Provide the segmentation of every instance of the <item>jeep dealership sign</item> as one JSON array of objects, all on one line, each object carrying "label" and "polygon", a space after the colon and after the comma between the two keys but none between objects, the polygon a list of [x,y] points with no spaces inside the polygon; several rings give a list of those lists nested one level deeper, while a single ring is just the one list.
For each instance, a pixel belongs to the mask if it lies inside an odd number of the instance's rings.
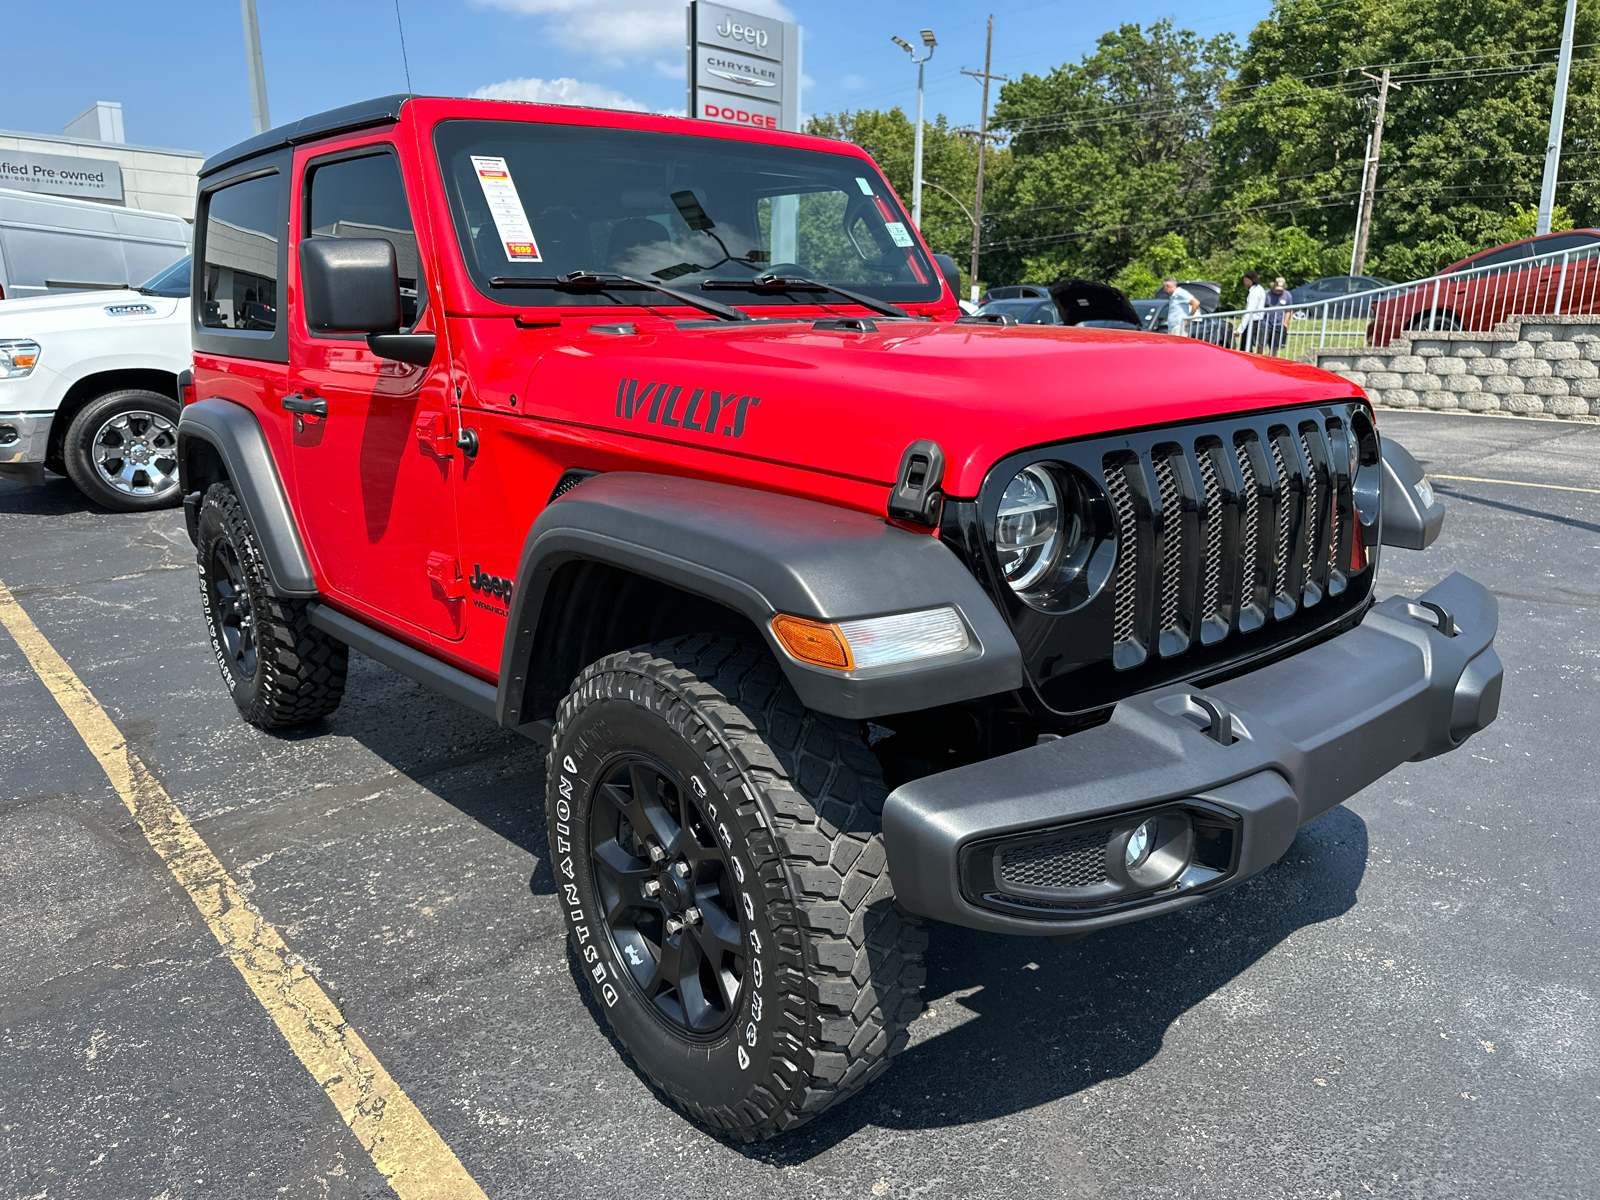
[{"label": "jeep dealership sign", "polygon": [[800,31],[797,25],[697,0],[688,8],[688,110],[691,117],[764,129],[799,131]]},{"label": "jeep dealership sign", "polygon": [[121,167],[116,161],[36,153],[29,151],[0,149],[0,187],[57,195],[121,201],[124,197]]}]

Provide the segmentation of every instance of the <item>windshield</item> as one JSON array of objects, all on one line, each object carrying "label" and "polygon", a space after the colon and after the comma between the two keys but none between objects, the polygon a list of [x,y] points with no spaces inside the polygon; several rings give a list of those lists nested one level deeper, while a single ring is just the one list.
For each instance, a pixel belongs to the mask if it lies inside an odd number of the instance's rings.
[{"label": "windshield", "polygon": [[[548,278],[578,271],[623,274],[698,295],[706,280],[751,280],[766,273],[806,277],[896,304],[938,301],[940,276],[918,246],[905,216],[880,174],[866,161],[843,155],[718,138],[631,130],[499,121],[451,121],[437,127],[435,142],[462,253],[475,285],[486,294],[524,307],[664,303],[632,292],[578,294],[495,289],[494,278]],[[816,294],[709,291],[705,294],[743,307],[827,302]]]},{"label": "windshield", "polygon": [[185,256],[141,285],[139,290],[155,293],[164,297],[182,298],[190,295],[191,285],[191,257]]}]

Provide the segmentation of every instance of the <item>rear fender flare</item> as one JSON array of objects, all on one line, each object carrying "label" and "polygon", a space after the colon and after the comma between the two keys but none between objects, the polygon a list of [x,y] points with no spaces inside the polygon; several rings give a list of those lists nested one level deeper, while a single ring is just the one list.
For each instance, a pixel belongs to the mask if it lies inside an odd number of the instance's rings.
[{"label": "rear fender flare", "polygon": [[[1020,650],[1002,616],[960,559],[936,538],[900,529],[870,515],[838,506],[730,485],[642,473],[620,472],[594,476],[549,505],[532,526],[523,545],[507,626],[497,704],[500,724],[515,728],[552,715],[529,710],[531,667],[541,652],[541,613],[555,571],[577,558],[606,563],[715,602],[746,618],[765,638],[803,704],[827,714],[856,719],[912,711],[1013,690],[1024,684]],[[775,639],[770,620],[779,612],[828,622],[940,607],[953,606],[965,622],[971,644],[967,651],[921,662],[843,672],[808,665],[790,656]]]},{"label": "rear fender flare", "polygon": [[187,497],[217,481],[202,467],[208,446],[219,462],[243,507],[263,554],[274,591],[282,597],[309,597],[317,595],[314,575],[280,477],[260,423],[250,409],[230,401],[212,398],[198,401],[182,410],[178,433],[178,454],[181,485]]}]

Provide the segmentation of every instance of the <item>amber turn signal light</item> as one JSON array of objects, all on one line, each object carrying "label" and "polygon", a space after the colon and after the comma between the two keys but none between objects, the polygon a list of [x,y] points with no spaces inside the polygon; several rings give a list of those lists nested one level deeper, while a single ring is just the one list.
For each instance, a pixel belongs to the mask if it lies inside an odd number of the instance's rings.
[{"label": "amber turn signal light", "polygon": [[852,670],[854,665],[847,642],[835,625],[782,614],[772,618],[771,626],[776,637],[788,652],[801,661],[838,670]]}]

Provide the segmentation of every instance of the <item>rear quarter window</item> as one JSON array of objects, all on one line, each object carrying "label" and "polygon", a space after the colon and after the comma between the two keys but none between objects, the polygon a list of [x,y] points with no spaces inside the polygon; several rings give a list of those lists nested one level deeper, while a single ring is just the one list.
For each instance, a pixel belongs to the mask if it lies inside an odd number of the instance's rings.
[{"label": "rear quarter window", "polygon": [[202,352],[280,362],[287,362],[286,322],[282,310],[287,261],[288,177],[291,153],[286,151],[236,165],[225,180],[203,179],[197,229],[193,324],[195,349]]}]

